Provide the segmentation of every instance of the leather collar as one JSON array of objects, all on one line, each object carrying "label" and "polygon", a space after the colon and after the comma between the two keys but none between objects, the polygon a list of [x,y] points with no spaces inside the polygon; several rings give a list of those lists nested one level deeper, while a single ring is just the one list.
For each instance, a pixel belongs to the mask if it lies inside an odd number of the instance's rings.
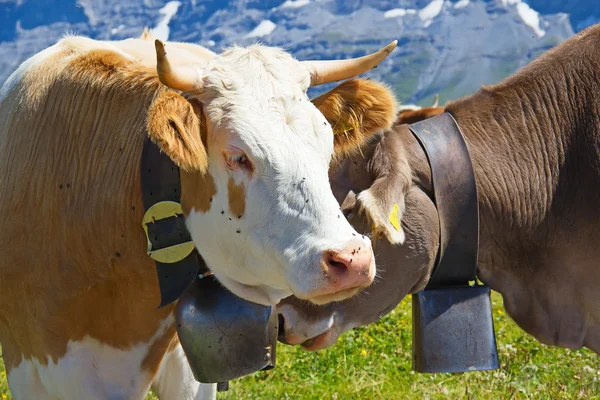
[{"label": "leather collar", "polygon": [[435,205],[438,211],[440,234],[440,243],[436,263],[426,288],[466,285],[476,279],[479,241],[479,217],[477,187],[472,163],[466,143],[458,125],[450,113],[445,112],[436,116],[408,125],[408,127],[423,149],[430,165]]},{"label": "leather collar", "polygon": [[196,250],[186,226],[180,203],[181,195],[180,172],[178,166],[165,154],[161,152],[157,145],[147,138],[144,145],[141,161],[141,178],[143,202],[146,212],[142,224],[148,240],[148,255],[155,260],[161,298],[159,308],[172,303],[177,300],[197,277],[200,272],[206,275],[208,270],[203,259]]}]

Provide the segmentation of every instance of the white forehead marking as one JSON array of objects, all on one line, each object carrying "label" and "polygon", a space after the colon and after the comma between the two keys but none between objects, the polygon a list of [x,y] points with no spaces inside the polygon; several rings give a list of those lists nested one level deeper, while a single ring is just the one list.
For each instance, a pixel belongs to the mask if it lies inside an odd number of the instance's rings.
[{"label": "white forehead marking", "polygon": [[[328,163],[333,150],[333,133],[325,118],[308,98],[306,91],[310,83],[310,74],[307,68],[289,54],[278,48],[255,45],[246,48],[232,47],[210,61],[205,68],[199,67],[198,72],[203,78],[203,92],[196,97],[205,105],[205,111],[216,138],[239,139],[242,149],[269,163],[273,162],[289,164],[293,157],[311,158],[310,166],[318,157],[319,165]],[[211,154],[209,148],[209,157],[218,157],[220,154]],[[293,168],[299,166],[292,162],[288,167]]]},{"label": "white forehead marking", "polygon": [[206,69],[202,71],[205,94],[200,97],[210,99],[221,96],[234,101],[228,105],[240,103],[234,99],[244,100],[243,96],[251,96],[255,104],[267,105],[272,98],[306,98],[306,92],[310,83],[310,75],[308,71],[300,62],[284,51],[278,48],[259,45],[253,45],[245,48],[235,46],[226,50],[221,54],[209,61]]}]

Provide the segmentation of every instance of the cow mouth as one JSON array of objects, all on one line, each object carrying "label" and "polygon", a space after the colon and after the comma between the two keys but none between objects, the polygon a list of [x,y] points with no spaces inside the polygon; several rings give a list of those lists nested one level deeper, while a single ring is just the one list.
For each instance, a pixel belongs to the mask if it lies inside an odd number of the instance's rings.
[{"label": "cow mouth", "polygon": [[324,349],[331,346],[335,343],[337,339],[334,334],[333,327],[326,331],[302,343],[301,346],[304,350],[311,351],[316,351]]},{"label": "cow mouth", "polygon": [[362,287],[355,287],[353,288],[346,289],[333,293],[329,294],[317,295],[305,298],[297,296],[296,297],[309,301],[317,305],[322,305],[333,302],[338,301],[342,301],[352,297],[362,290]]}]

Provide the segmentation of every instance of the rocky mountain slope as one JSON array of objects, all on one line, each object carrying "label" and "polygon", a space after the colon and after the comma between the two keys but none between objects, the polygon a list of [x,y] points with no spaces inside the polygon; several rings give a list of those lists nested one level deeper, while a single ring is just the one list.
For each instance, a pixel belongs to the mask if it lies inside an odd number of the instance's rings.
[{"label": "rocky mountain slope", "polygon": [[[149,0],[124,2],[117,0],[0,0],[0,82],[4,81],[21,62],[36,52],[52,44],[66,32],[88,35],[95,38],[116,40],[140,35],[145,25],[153,28],[154,35],[163,39],[196,42],[216,51],[234,43],[242,45],[258,42],[285,47],[299,59],[341,58],[361,55],[373,51],[395,39],[399,41],[397,49],[376,69],[364,75],[383,80],[395,89],[400,99],[406,103],[429,104],[435,93],[440,93],[440,103],[472,92],[483,84],[496,82],[520,68],[542,52],[600,19],[600,3],[596,0],[363,0],[192,0],[170,1]],[[320,93],[332,85],[311,89],[311,96]]]}]

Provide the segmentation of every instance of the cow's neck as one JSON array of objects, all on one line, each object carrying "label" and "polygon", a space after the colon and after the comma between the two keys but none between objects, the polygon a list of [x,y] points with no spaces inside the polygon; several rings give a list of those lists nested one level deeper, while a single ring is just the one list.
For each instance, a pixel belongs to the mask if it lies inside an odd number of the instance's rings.
[{"label": "cow's neck", "polygon": [[467,99],[453,103],[447,109],[455,118],[469,146],[478,185],[482,237],[481,264],[499,264],[503,258],[512,259],[519,256],[518,249],[531,255],[533,248],[547,247],[559,239],[567,224],[577,217],[570,212],[576,205],[581,211],[595,206],[576,190],[589,182],[584,182],[591,176],[582,176],[583,159],[589,152],[575,140],[575,121],[569,121],[568,116],[557,116],[558,111],[552,105],[562,93],[531,84],[529,88],[506,85],[480,91]]},{"label": "cow's neck", "polygon": [[505,264],[518,256],[517,248],[530,254],[532,245],[537,246],[550,239],[549,234],[543,227],[551,215],[554,201],[562,196],[557,191],[559,177],[556,172],[565,164],[565,151],[569,148],[563,137],[553,134],[556,130],[530,117],[535,114],[534,107],[526,96],[513,93],[515,103],[522,105],[509,111],[506,107],[494,108],[495,94],[482,91],[464,101],[452,104],[448,110],[455,118],[468,144],[477,180],[481,219],[480,258],[481,268],[486,269]]}]

